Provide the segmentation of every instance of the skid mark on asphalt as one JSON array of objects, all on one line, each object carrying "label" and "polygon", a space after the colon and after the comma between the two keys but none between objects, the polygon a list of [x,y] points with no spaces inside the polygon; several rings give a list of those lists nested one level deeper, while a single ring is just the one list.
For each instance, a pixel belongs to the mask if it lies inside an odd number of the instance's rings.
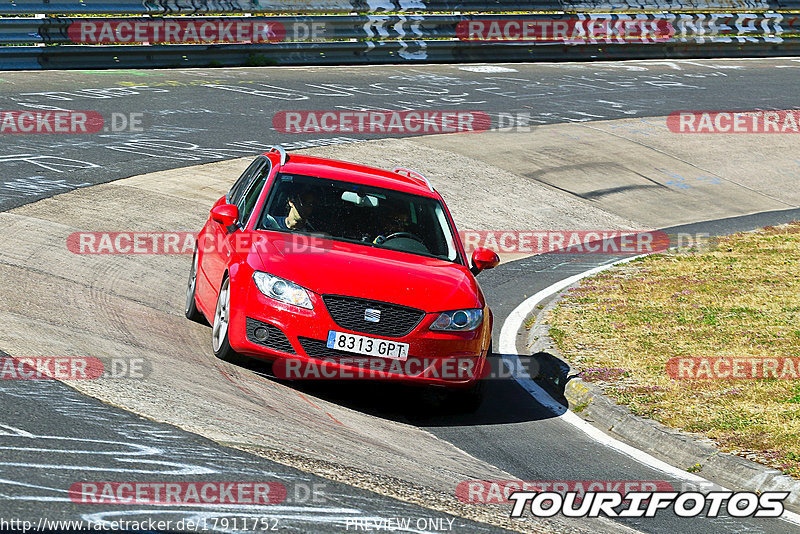
[{"label": "skid mark on asphalt", "polygon": [[[258,402],[260,406],[276,411],[275,409],[262,400],[263,396],[243,384],[241,378],[253,381],[253,376],[247,374],[243,375],[239,374],[238,369],[235,371],[235,375],[222,367],[222,364],[218,364],[217,368],[221,375],[239,390],[239,394],[250,401]],[[296,410],[286,404],[283,408],[304,418],[309,421],[319,423],[330,424],[326,419],[309,416],[309,412],[301,410]],[[312,403],[306,398],[299,394],[300,398],[324,413],[335,422],[342,426],[342,423],[336,419],[330,414]],[[273,381],[268,384],[276,384]],[[277,384],[282,387],[286,387],[280,384]]]},{"label": "skid mark on asphalt", "polygon": [[322,411],[329,417],[339,425],[344,425],[332,415],[306,398],[306,397],[298,392],[298,395],[304,400],[316,408]]},{"label": "skid mark on asphalt", "polygon": [[[487,531],[491,528],[409,505],[329,481],[233,450],[197,443],[201,438],[144,419],[81,396],[59,382],[27,381],[0,385],[0,404],[6,408],[5,418],[0,424],[0,505],[5,516],[19,517],[27,514],[61,520],[83,520],[99,525],[116,520],[204,520],[208,531],[229,532],[245,530],[230,528],[234,518],[269,518],[267,528],[277,523],[279,530],[298,532],[329,532],[335,526],[344,531],[348,520],[381,524],[394,517],[409,517],[410,527],[396,529],[405,532],[430,532],[436,521],[455,521],[455,525],[474,531]],[[269,480],[284,483],[288,493],[286,501],[276,505],[254,504],[117,504],[81,502],[81,492],[70,494],[69,488],[74,482],[90,480],[95,472],[102,481],[148,481],[191,482]],[[59,503],[58,507],[42,509],[41,504],[31,509],[35,503]],[[29,419],[28,425],[10,421],[16,411],[15,419]],[[309,492],[311,487],[321,487],[320,492]],[[31,417],[32,412],[43,416]]]}]

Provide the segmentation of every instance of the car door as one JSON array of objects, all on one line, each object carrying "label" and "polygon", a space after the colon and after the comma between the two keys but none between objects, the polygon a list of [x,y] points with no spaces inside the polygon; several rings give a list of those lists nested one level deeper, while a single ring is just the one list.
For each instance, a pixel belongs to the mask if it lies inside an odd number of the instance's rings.
[{"label": "car door", "polygon": [[260,155],[245,171],[235,183],[225,197],[218,202],[237,205],[240,210],[240,215],[237,227],[233,229],[226,228],[212,219],[208,221],[206,229],[206,238],[198,244],[203,250],[201,268],[208,281],[214,300],[221,285],[223,275],[231,259],[235,244],[235,234],[247,219],[243,217],[242,210],[247,193],[252,190],[252,184],[264,168],[269,168],[269,159]]}]

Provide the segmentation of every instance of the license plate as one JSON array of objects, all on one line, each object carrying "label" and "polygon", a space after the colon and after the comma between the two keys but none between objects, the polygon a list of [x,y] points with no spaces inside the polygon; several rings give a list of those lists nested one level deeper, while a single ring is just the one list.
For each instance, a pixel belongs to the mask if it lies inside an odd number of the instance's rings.
[{"label": "license plate", "polygon": [[327,347],[330,348],[364,355],[405,361],[408,357],[409,344],[391,341],[359,335],[334,331],[329,331],[327,342]]}]

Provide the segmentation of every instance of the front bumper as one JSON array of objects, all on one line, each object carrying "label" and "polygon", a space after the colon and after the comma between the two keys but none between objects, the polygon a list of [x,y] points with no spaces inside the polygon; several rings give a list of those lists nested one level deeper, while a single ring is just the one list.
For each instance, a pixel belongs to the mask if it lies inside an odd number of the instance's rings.
[{"label": "front bumper", "polygon": [[[320,295],[309,293],[315,309],[309,310],[285,304],[265,296],[252,284],[245,283],[246,290],[232,291],[229,324],[229,342],[235,351],[249,356],[277,361],[276,369],[288,373],[283,377],[298,379],[354,379],[387,380],[446,387],[469,387],[489,368],[485,363],[491,332],[489,310],[485,309],[484,324],[469,332],[445,332],[433,331],[429,328],[439,313],[428,313],[410,333],[401,337],[385,337],[348,329],[339,325],[332,319]],[[366,356],[328,348],[326,342],[330,330],[370,336],[374,338],[409,344],[409,358],[405,361]]]}]

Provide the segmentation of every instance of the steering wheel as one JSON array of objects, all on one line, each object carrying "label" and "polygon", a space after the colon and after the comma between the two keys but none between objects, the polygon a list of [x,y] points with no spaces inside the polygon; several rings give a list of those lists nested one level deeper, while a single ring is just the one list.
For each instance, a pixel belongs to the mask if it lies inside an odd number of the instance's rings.
[{"label": "steering wheel", "polygon": [[418,236],[409,232],[397,232],[385,237],[384,242],[396,238],[409,238],[414,240],[424,245],[423,240]]}]

